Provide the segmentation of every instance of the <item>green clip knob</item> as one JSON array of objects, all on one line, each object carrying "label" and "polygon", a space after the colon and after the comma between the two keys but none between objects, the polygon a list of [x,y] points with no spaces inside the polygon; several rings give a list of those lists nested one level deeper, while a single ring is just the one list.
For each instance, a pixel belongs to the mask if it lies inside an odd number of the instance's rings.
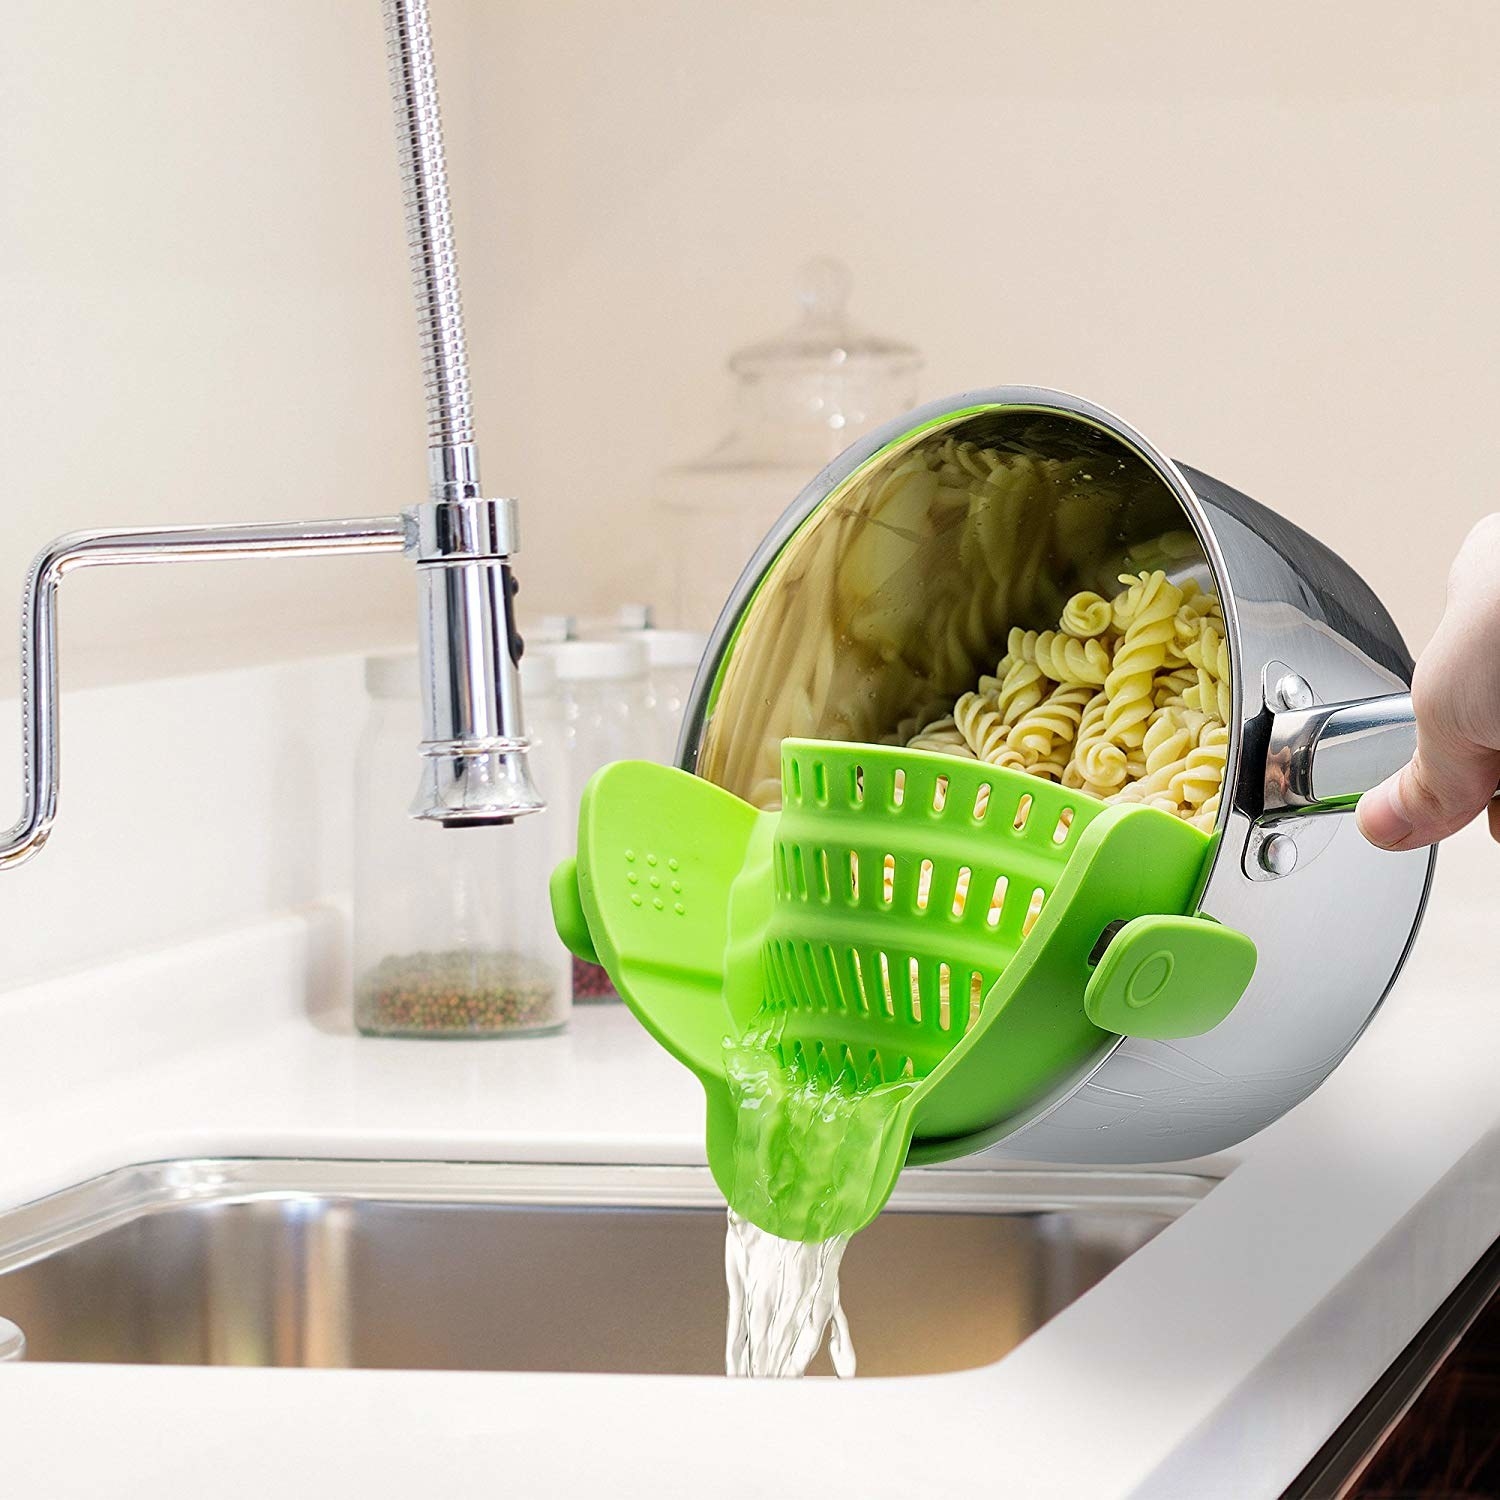
[{"label": "green clip knob", "polygon": [[577,861],[569,857],[558,865],[550,878],[549,889],[555,926],[565,945],[574,956],[586,962],[597,964],[599,960],[581,899]]},{"label": "green clip knob", "polygon": [[1110,943],[1089,982],[1084,995],[1085,1012],[1096,1027],[1121,1035],[1160,1039],[1183,1038],[1206,1033],[1224,1020],[1242,995],[1254,971],[1257,956],[1254,943],[1244,935],[1201,916],[1144,915],[1129,921]]}]

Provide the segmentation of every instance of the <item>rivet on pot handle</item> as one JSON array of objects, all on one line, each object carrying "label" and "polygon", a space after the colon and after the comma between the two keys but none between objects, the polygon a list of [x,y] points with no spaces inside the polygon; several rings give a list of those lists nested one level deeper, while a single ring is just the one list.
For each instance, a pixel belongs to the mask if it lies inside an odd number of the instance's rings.
[{"label": "rivet on pot handle", "polygon": [[1264,810],[1267,815],[1343,811],[1352,808],[1361,794],[1382,782],[1410,759],[1416,747],[1416,729],[1410,693],[1275,713],[1272,719],[1267,753]]}]

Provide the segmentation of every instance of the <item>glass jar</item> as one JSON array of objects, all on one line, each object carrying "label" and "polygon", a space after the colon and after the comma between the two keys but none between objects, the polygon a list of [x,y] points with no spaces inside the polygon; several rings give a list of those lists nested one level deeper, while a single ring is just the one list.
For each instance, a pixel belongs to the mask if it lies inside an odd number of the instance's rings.
[{"label": "glass jar", "polygon": [[475,1038],[543,1033],[565,1026],[572,1006],[569,956],[554,932],[548,894],[548,877],[571,843],[560,703],[555,667],[542,653],[526,657],[520,676],[533,775],[549,807],[506,826],[450,829],[406,815],[417,783],[420,721],[416,659],[413,655],[372,657],[365,663],[370,712],[357,752],[354,924],[355,1021],[360,1032],[374,1036]]},{"label": "glass jar", "polygon": [[860,434],[914,406],[921,354],[908,344],[862,332],[849,321],[846,309],[853,277],[837,260],[817,259],[800,268],[797,291],[801,320],[783,336],[739,349],[728,360],[734,379],[734,431],[700,461],[666,471],[656,483],[670,570],[667,591],[673,623],[696,630],[711,629],[734,584],[763,538],[806,483]]},{"label": "glass jar", "polygon": [[[655,745],[649,695],[647,648],[637,640],[618,638],[570,641],[538,648],[555,666],[561,699],[563,744],[566,763],[564,778],[569,790],[565,815],[570,853],[576,845],[579,799],[592,774],[615,760],[652,758]],[[572,961],[573,995],[576,1002],[619,999],[604,969],[576,958]]]},{"label": "glass jar", "polygon": [[647,699],[646,705],[651,724],[652,746],[650,757],[664,764],[674,764],[684,708],[707,644],[707,635],[696,631],[647,628],[624,632],[627,638],[639,641],[646,647],[648,658]]}]

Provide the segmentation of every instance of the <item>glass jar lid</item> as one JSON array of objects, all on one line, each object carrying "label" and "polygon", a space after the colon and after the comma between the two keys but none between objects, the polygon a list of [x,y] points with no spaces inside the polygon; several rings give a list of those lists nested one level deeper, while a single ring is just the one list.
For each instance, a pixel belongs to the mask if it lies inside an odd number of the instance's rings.
[{"label": "glass jar lid", "polygon": [[566,682],[626,680],[645,676],[648,666],[647,648],[639,641],[620,637],[606,639],[571,641],[547,645],[541,649],[554,665],[558,680]]},{"label": "glass jar lid", "polygon": [[696,631],[649,627],[625,632],[627,638],[641,642],[646,649],[650,666],[654,668],[697,668],[708,645],[708,634]]},{"label": "glass jar lid", "polygon": [[854,279],[847,265],[837,259],[821,257],[804,262],[797,273],[796,294],[801,316],[793,327],[773,338],[743,346],[730,354],[728,366],[737,376],[758,378],[780,374],[802,375],[814,370],[835,372],[851,366],[860,366],[862,374],[874,365],[893,377],[915,371],[921,364],[921,353],[910,344],[864,331],[850,320],[847,309]]}]

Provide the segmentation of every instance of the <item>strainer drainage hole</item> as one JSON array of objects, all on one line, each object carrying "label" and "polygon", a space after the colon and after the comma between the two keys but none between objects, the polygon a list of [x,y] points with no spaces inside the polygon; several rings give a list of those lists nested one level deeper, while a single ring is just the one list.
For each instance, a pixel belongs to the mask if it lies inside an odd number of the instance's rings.
[{"label": "strainer drainage hole", "polygon": [[1033,892],[1022,927],[1022,937],[1028,935],[1034,926],[1041,912],[1045,898],[1045,891],[1041,888],[1036,888]]},{"label": "strainer drainage hole", "polygon": [[987,925],[992,928],[998,927],[1003,912],[1008,885],[1008,878],[1002,875],[997,878],[994,886],[987,916]]},{"label": "strainer drainage hole", "polygon": [[961,867],[958,871],[952,908],[952,914],[954,918],[961,918],[965,909],[972,873],[970,867]]}]

